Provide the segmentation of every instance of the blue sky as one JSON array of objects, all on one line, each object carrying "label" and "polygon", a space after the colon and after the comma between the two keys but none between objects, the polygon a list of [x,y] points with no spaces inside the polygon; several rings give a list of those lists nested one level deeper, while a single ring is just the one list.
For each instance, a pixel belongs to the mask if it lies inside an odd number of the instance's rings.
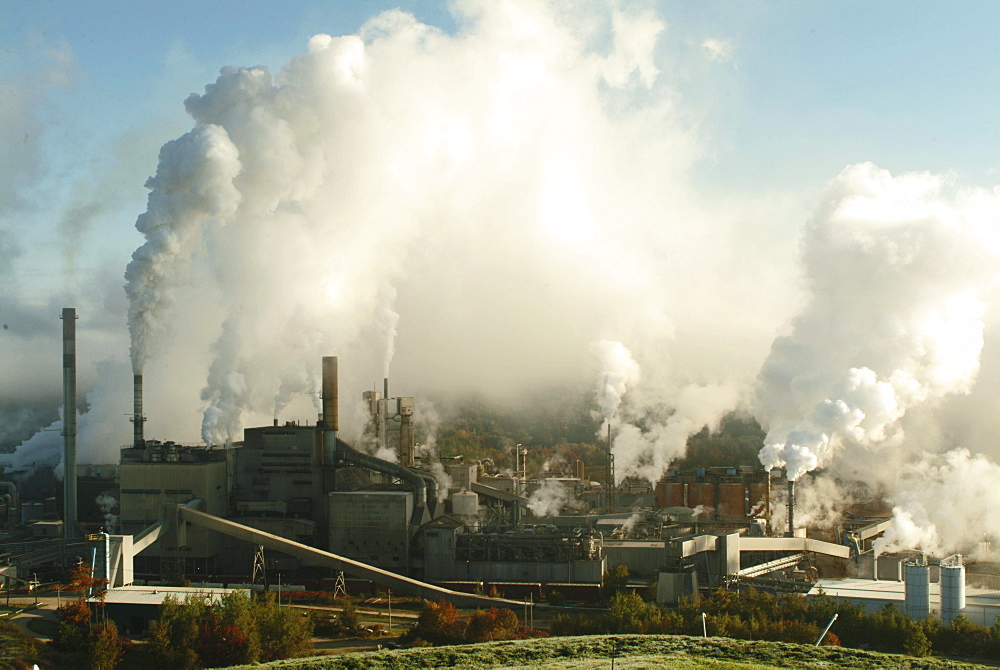
[{"label": "blue sky", "polygon": [[[666,73],[698,119],[707,151],[692,176],[707,195],[764,190],[809,193],[849,164],[869,159],[892,171],[956,172],[963,181],[985,186],[996,182],[998,147],[996,91],[998,87],[998,44],[991,32],[1000,11],[994,3],[878,2],[653,2],[669,26],[661,41]],[[115,216],[132,219],[142,208],[144,176],[152,172],[158,145],[191,127],[181,105],[188,93],[201,91],[223,65],[266,65],[275,70],[302,50],[313,33],[351,34],[368,18],[387,8],[401,7],[421,20],[453,32],[455,24],[447,4],[438,2],[187,2],[157,3],[127,2],[7,1],[0,19],[0,78],[42,78],[32,112],[42,133],[40,166],[22,190],[31,205],[18,213],[32,222],[34,245],[53,241],[52,226],[71,205],[74,189],[100,189],[115,181],[108,202],[120,204]],[[709,70],[692,63],[692,47],[711,37],[729,46],[726,65]],[[63,70],[57,83],[40,74],[53,69]],[[130,184],[119,180],[123,173],[135,175]]]}]

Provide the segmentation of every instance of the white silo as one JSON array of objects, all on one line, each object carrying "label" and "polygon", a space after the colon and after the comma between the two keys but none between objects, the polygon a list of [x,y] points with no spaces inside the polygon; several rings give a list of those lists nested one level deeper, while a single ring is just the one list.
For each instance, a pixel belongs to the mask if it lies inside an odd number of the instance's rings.
[{"label": "white silo", "polygon": [[965,588],[965,570],[961,555],[955,555],[944,560],[940,565],[941,609],[941,616],[943,624],[948,624],[964,611],[966,605]]},{"label": "white silo", "polygon": [[466,517],[478,515],[478,495],[473,492],[464,490],[454,493],[451,498],[452,500],[452,510],[455,515]]},{"label": "white silo", "polygon": [[930,573],[929,566],[922,562],[912,561],[905,564],[905,612],[911,619],[924,619],[929,615],[930,607]]}]

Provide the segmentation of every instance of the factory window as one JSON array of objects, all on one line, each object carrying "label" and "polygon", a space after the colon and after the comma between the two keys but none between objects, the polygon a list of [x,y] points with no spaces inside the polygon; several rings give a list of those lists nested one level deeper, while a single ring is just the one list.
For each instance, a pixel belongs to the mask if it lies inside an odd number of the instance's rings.
[{"label": "factory window", "polygon": [[123,489],[119,492],[122,494],[149,494],[158,495],[163,492],[159,489]]},{"label": "factory window", "polygon": [[176,489],[168,489],[163,491],[163,493],[168,494],[187,494],[189,495],[193,493],[191,489],[182,489],[184,490]]},{"label": "factory window", "polygon": [[293,485],[300,486],[311,486],[313,481],[309,480],[295,480],[294,482],[293,480]]}]

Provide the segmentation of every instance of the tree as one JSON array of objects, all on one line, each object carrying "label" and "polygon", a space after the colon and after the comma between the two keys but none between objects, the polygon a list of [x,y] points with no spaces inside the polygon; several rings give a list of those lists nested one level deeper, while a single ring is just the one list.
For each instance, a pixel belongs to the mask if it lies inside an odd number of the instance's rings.
[{"label": "tree", "polygon": [[90,653],[90,632],[91,612],[85,601],[80,598],[74,601],[69,601],[58,608],[56,612],[58,623],[53,639],[53,645],[58,651],[67,653],[80,652]]},{"label": "tree", "polygon": [[603,587],[602,592],[608,597],[625,590],[630,574],[628,567],[625,565],[613,565],[604,573],[603,580]]},{"label": "tree", "polygon": [[188,670],[200,667],[199,655],[196,648],[199,632],[199,624],[206,611],[204,597],[191,594],[182,601],[168,595],[160,606],[160,619],[151,627],[148,642],[148,649],[160,662],[163,667]]},{"label": "tree", "polygon": [[500,609],[493,607],[488,610],[476,612],[469,620],[466,628],[465,637],[466,642],[478,642],[508,640],[517,637],[520,625],[516,615],[509,609]]},{"label": "tree", "polygon": [[438,644],[454,644],[464,641],[465,635],[465,623],[459,620],[457,611],[453,604],[442,599],[437,602],[426,601],[418,618],[418,622],[415,631],[417,635],[431,642]]},{"label": "tree", "polygon": [[210,667],[222,667],[252,662],[251,642],[249,637],[238,627],[232,624],[225,624],[217,613],[211,611],[200,623],[196,646],[200,663]]},{"label": "tree", "polygon": [[608,631],[612,633],[645,633],[658,626],[661,620],[660,609],[653,603],[645,603],[637,593],[624,593],[620,592],[612,596],[606,619]]},{"label": "tree", "polygon": [[124,657],[124,653],[128,640],[120,637],[116,626],[113,621],[106,621],[93,627],[93,632],[90,659],[92,670],[112,670],[117,667]]},{"label": "tree", "polygon": [[356,634],[360,628],[360,618],[358,614],[357,609],[354,603],[347,603],[338,616],[338,620],[343,630],[351,634]]},{"label": "tree", "polygon": [[277,604],[273,592],[256,601],[256,618],[259,634],[261,654],[260,660],[269,661],[301,656],[311,649],[312,620],[292,608],[282,608]]}]

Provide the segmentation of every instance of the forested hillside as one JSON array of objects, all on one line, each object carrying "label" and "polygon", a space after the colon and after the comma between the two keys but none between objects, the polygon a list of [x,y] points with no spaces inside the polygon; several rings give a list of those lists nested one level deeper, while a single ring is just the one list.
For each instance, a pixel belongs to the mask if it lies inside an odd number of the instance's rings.
[{"label": "forested hillside", "polygon": [[[568,475],[575,460],[581,460],[588,466],[603,466],[607,450],[606,437],[597,435],[602,422],[592,413],[593,401],[591,392],[562,393],[539,394],[515,408],[495,406],[481,399],[468,400],[452,408],[436,430],[436,447],[442,457],[464,456],[469,463],[490,458],[500,469],[513,467],[512,447],[519,444],[528,449],[528,471],[537,473],[547,463],[550,469],[565,468]],[[690,438],[686,456],[671,463],[674,469],[720,466],[760,465],[757,455],[765,436],[757,422],[749,416],[734,413],[724,418],[718,432],[710,433],[706,428]]]}]

